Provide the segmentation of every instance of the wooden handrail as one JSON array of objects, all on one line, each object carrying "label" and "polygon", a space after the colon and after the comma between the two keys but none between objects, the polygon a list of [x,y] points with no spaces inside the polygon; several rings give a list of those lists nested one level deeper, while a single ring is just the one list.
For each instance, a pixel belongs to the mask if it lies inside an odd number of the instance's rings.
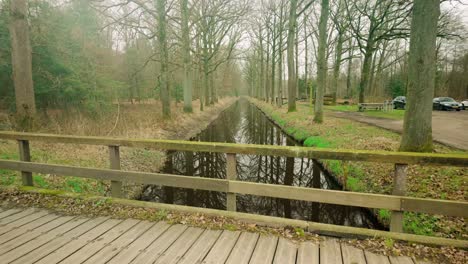
[{"label": "wooden handrail", "polygon": [[114,181],[124,181],[145,184],[153,184],[172,187],[205,190],[221,192],[253,195],[323,203],[385,209],[399,211],[406,211],[464,217],[468,217],[468,202],[428,199],[389,195],[351,192],[302,187],[246,182],[222,179],[215,179],[200,177],[183,176],[168,174],[102,169],[29,162],[0,159],[0,168],[3,169],[59,175],[71,175],[80,177]]},{"label": "wooden handrail", "polygon": [[0,139],[39,141],[51,143],[58,143],[81,144],[111,146],[116,146],[135,147],[182,151],[209,152],[274,156],[321,159],[357,161],[404,164],[421,164],[431,166],[449,166],[468,167],[468,154],[450,154],[428,153],[377,151],[314,148],[294,146],[280,146],[207,142],[151,139],[134,139],[103,137],[62,135],[12,132],[0,132]]}]

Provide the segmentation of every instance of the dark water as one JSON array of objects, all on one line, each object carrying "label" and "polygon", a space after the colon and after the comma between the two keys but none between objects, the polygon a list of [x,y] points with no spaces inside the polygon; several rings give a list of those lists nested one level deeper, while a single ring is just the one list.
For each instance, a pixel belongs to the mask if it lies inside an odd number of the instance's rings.
[{"label": "dark water", "polygon": [[[378,229],[383,229],[369,210],[361,208],[263,197],[248,195],[237,195],[237,211],[307,220],[318,222]],[[237,155],[237,171],[239,180],[263,183],[268,183],[338,190],[343,189],[315,160],[308,159],[247,155]],[[298,143],[289,137],[276,126],[260,111],[246,100],[242,99],[225,111],[205,130],[192,140],[201,141],[257,144],[284,145],[292,146]],[[226,179],[226,155],[222,153],[190,152],[182,152],[170,151],[165,165],[164,172],[182,175],[191,175],[222,179]],[[147,186],[141,196],[142,200],[153,201],[220,209],[225,209],[226,199],[226,194],[217,192],[192,190],[153,186]]]}]

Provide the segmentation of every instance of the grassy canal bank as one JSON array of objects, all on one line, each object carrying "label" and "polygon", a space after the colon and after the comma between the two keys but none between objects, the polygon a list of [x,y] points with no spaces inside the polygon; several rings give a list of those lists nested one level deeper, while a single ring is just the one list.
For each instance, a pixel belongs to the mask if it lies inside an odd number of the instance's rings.
[{"label": "grassy canal bank", "polygon": [[[307,146],[322,148],[335,148],[365,150],[376,150],[397,151],[401,136],[394,132],[350,120],[332,117],[326,114],[324,124],[313,124],[313,113],[307,104],[298,104],[297,111],[292,113],[287,113],[286,107],[279,108],[259,100],[249,99],[290,135]],[[415,197],[456,200],[466,200],[466,190],[468,179],[468,169],[451,167],[425,167],[417,165],[408,166],[408,176],[407,195]],[[383,164],[367,162],[346,162],[327,160],[323,164],[349,191],[391,194],[394,169],[392,164]],[[423,235],[429,235],[453,238],[468,239],[465,220],[461,218],[411,213],[405,213],[405,221],[404,226],[405,232]],[[436,143],[435,152],[442,153],[461,152]],[[390,216],[390,212],[386,210],[375,211],[382,222],[388,223]],[[347,170],[347,179],[343,176]]]}]

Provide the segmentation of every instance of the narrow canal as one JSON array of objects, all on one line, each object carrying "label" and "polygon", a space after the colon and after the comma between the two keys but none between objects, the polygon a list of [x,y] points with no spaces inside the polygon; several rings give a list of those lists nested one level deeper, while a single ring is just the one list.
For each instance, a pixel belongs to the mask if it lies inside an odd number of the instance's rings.
[{"label": "narrow canal", "polygon": [[[285,217],[325,223],[377,229],[383,229],[383,227],[368,209],[363,208],[272,198],[247,195],[237,195],[237,211],[242,212]],[[293,146],[299,144],[288,136],[251,103],[244,99],[240,100],[226,110],[206,129],[192,140],[198,141],[255,144],[282,145]],[[279,184],[337,190],[342,190],[340,184],[317,163],[313,159],[299,158],[290,158],[269,156],[237,155],[237,171],[239,180],[263,183]],[[168,157],[163,172],[184,175],[190,175],[226,179],[226,156],[222,153],[188,152],[168,151]],[[226,199],[226,194],[217,192],[170,188],[164,188],[151,185],[146,186],[140,198],[141,200],[162,202],[218,209],[225,209]]]}]

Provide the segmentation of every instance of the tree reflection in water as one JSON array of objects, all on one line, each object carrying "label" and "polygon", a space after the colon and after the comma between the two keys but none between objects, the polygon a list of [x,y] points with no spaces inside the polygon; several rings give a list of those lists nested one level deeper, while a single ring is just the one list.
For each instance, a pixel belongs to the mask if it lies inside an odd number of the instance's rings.
[{"label": "tree reflection in water", "polygon": [[[237,195],[237,211],[307,220],[318,222],[378,229],[384,229],[369,210],[362,208],[273,198],[244,195]],[[340,190],[340,186],[333,177],[328,174],[319,163],[312,159],[249,155],[237,155],[237,171],[239,180],[262,183],[267,183]],[[285,134],[254,106],[242,99],[221,114],[212,124],[193,140],[199,141],[278,145],[294,146],[296,142]],[[164,168],[165,173],[222,179],[226,179],[226,155],[222,153],[188,152],[169,151],[167,161]],[[178,189],[167,187],[162,188],[152,185],[146,187],[140,198],[142,200],[163,202],[210,208],[225,209],[226,199],[226,193],[185,189]]]}]

